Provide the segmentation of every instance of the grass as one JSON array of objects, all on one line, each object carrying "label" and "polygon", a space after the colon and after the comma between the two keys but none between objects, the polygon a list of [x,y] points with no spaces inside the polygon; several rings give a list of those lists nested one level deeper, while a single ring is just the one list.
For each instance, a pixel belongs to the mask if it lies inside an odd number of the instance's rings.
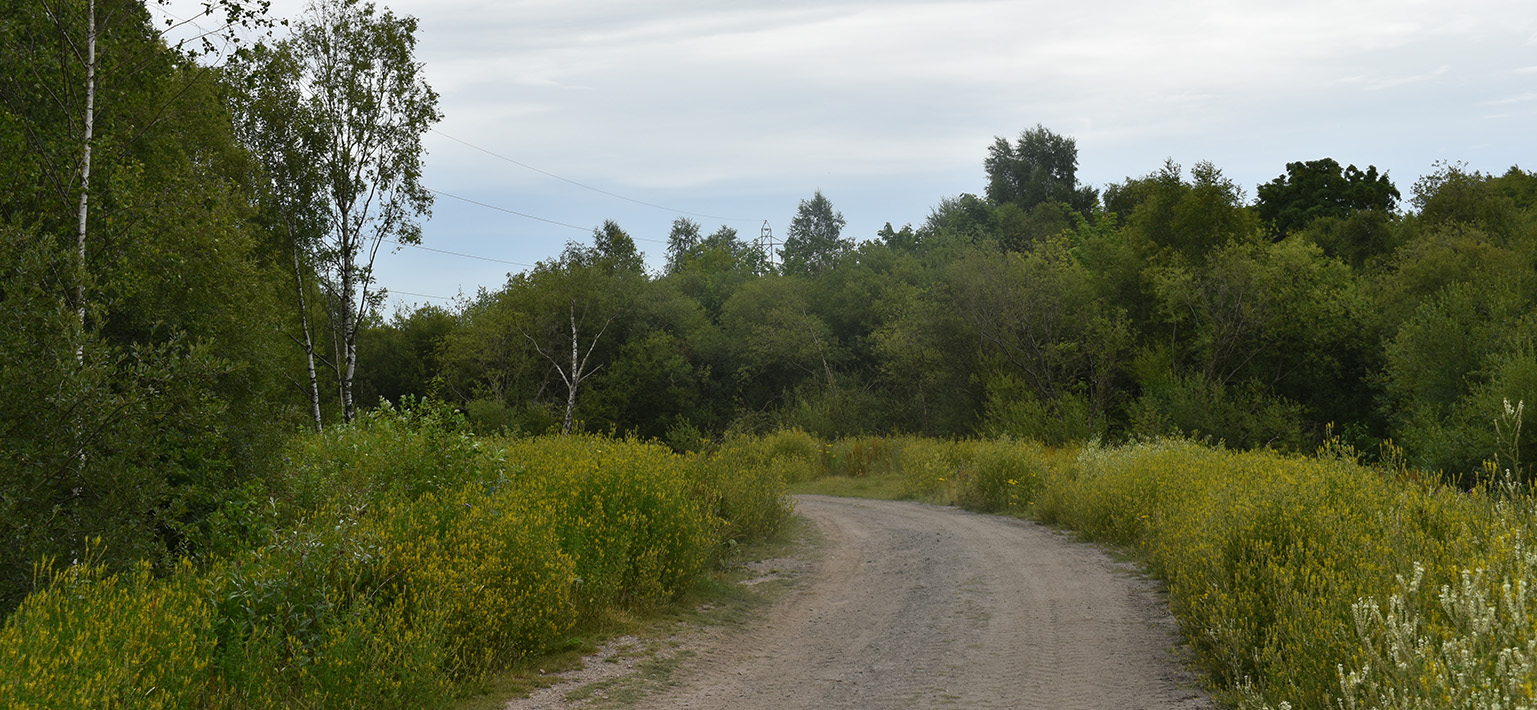
[{"label": "grass", "polygon": [[790,484],[789,491],[793,494],[807,494],[862,498],[880,500],[901,500],[909,497],[903,486],[903,481],[899,473],[886,473],[886,474],[856,478],[841,476],[831,476]]}]

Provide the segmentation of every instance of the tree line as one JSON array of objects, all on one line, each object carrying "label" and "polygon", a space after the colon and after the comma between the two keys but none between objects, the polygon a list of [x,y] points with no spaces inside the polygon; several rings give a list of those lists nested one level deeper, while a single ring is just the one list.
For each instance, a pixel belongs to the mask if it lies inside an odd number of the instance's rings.
[{"label": "tree line", "polygon": [[[480,428],[532,432],[572,426],[642,435],[688,448],[729,433],[795,426],[828,437],[873,433],[1027,437],[1049,442],[1185,435],[1243,446],[1306,452],[1334,437],[1372,457],[1389,456],[1471,485],[1487,460],[1515,471],[1535,453],[1504,406],[1537,400],[1534,316],[1537,176],[1515,167],[1496,177],[1444,162],[1414,184],[1407,202],[1387,175],[1326,159],[1291,163],[1251,199],[1213,164],[1165,165],[1099,189],[1078,183],[1076,141],[1039,126],[993,144],[982,162],[987,194],[943,198],[920,226],[887,227],[863,242],[843,234],[844,219],[820,191],[800,204],[781,253],[766,255],[726,226],[710,235],[687,217],[673,223],[662,272],[647,273],[630,238],[611,222],[560,255],[451,307],[424,306],[375,323],[363,335],[369,398],[427,394],[457,402]],[[580,350],[584,367],[579,389],[568,365],[547,354]]]},{"label": "tree line", "polygon": [[143,2],[128,0],[19,0],[5,4],[0,37],[0,539],[0,609],[29,590],[38,559],[76,560],[95,538],[110,564],[171,559],[241,525],[238,502],[258,495],[294,433],[347,421],[378,401],[427,396],[453,403],[480,431],[615,431],[695,450],[732,433],[794,426],[828,437],[876,433],[1030,437],[1049,442],[1185,434],[1247,447],[1307,450],[1328,436],[1471,483],[1485,460],[1516,470],[1535,453],[1519,433],[1520,402],[1537,401],[1535,176],[1516,168],[1496,177],[1441,163],[1402,196],[1386,175],[1326,160],[1291,163],[1252,199],[1212,164],[1166,165],[1097,189],[1078,182],[1076,141],[1039,126],[989,146],[981,159],[986,194],[940,198],[925,222],[856,237],[820,190],[800,204],[781,252],[769,255],[731,229],[677,219],[667,237],[666,266],[654,274],[620,224],[602,222],[590,239],[449,307],[426,306],[383,317],[370,265],[380,249],[419,242],[432,197],[421,185],[420,135],[441,115],[414,55],[416,21],[357,0],[317,0],[285,30],[244,2],[210,3],[224,27],[255,29],[259,40],[221,60],[231,32],[172,45]]}]

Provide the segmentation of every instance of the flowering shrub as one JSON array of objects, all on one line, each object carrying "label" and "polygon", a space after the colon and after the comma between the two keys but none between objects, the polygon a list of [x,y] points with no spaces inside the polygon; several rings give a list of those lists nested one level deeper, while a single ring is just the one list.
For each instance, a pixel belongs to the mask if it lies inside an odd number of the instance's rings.
[{"label": "flowering shrub", "polygon": [[449,412],[419,404],[367,414],[358,424],[295,440],[288,470],[277,476],[269,499],[241,504],[271,510],[244,548],[155,575],[147,565],[117,576],[90,562],[45,571],[49,580],[0,627],[0,708],[237,708],[431,708],[447,703],[456,682],[477,678],[527,656],[566,644],[575,629],[615,607],[643,608],[667,601],[689,587],[730,539],[743,541],[774,532],[789,518],[789,504],[780,475],[766,466],[733,467],[730,457],[680,456],[658,444],[591,436],[475,440]]},{"label": "flowering shrub", "polygon": [[1529,706],[1533,701],[1531,666],[1535,623],[1523,591],[1537,582],[1524,541],[1533,529],[1532,500],[1527,493],[1464,492],[1404,479],[1336,457],[1305,458],[1262,451],[1236,453],[1177,440],[1115,448],[1085,447],[1075,467],[1055,470],[1035,500],[1042,519],[1063,523],[1096,538],[1136,547],[1168,585],[1170,605],[1185,635],[1219,686],[1237,691],[1246,707],[1485,708]]},{"label": "flowering shrub", "polygon": [[41,571],[50,582],[25,599],[0,630],[0,707],[24,710],[51,708],[124,707],[163,709],[201,707],[208,691],[208,680],[214,641],[212,608],[206,599],[208,582],[183,565],[166,580],[154,579],[147,564],[121,575],[108,575],[103,567],[90,560],[57,570],[45,565]]}]

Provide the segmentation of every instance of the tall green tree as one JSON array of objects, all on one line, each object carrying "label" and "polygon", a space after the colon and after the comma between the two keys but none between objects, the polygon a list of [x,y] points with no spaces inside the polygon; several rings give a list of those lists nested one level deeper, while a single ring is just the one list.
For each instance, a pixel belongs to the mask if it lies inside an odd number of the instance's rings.
[{"label": "tall green tree", "polygon": [[840,237],[846,221],[841,213],[836,210],[819,188],[810,199],[801,201],[788,229],[786,239],[781,251],[783,272],[792,275],[817,274],[831,269],[841,257],[852,249],[853,241]]},{"label": "tall green tree", "polygon": [[[259,97],[282,96],[298,87],[287,114],[257,122],[254,133],[270,132],[251,141],[253,149],[262,150],[270,178],[292,167],[297,174],[289,182],[310,190],[316,184],[324,209],[318,221],[325,231],[308,258],[325,281],[333,336],[333,360],[344,419],[350,421],[356,412],[352,386],[356,375],[358,330],[383,299],[372,274],[375,258],[385,243],[414,244],[421,242],[419,218],[428,215],[433,195],[420,184],[423,134],[441,117],[437,109],[438,97],[422,76],[422,66],[414,57],[417,21],[357,0],[314,0],[295,24],[292,34],[269,51],[252,53],[245,79]],[[277,208],[297,210],[307,205],[289,204]]]},{"label": "tall green tree", "polygon": [[1374,165],[1364,172],[1352,165],[1342,168],[1332,157],[1319,160],[1287,163],[1285,174],[1257,188],[1256,208],[1262,221],[1278,236],[1285,236],[1322,217],[1344,218],[1361,211],[1376,211],[1391,213],[1396,207],[1400,194],[1386,174],[1379,175]]},{"label": "tall green tree", "polygon": [[689,218],[679,216],[673,223],[667,241],[666,264],[665,273],[672,274],[680,270],[691,252],[697,248],[701,240],[701,225]]},{"label": "tall green tree", "polygon": [[264,220],[275,228],[288,254],[299,334],[292,337],[304,354],[311,416],[317,432],[324,429],[320,380],[317,368],[317,335],[311,315],[315,293],[316,260],[326,235],[331,229],[322,167],[311,158],[322,150],[323,134],[317,121],[294,108],[304,105],[302,85],[292,79],[301,73],[300,60],[291,44],[257,45],[236,55],[224,72],[232,86],[229,103],[237,134],[253,157],[251,183],[257,188]]},{"label": "tall green tree", "polygon": [[987,198],[995,204],[1012,203],[1027,211],[1045,202],[1059,202],[1087,216],[1098,201],[1097,191],[1090,187],[1079,185],[1076,174],[1078,158],[1075,139],[1054,133],[1040,124],[1034,128],[1025,130],[1013,144],[1001,137],[996,138],[984,163],[988,179]]},{"label": "tall green tree", "polygon": [[566,252],[566,259],[601,265],[604,269],[643,273],[645,269],[644,256],[638,249],[632,237],[627,233],[614,220],[606,220],[603,224],[593,230],[593,247],[582,247],[575,245],[568,245]]}]

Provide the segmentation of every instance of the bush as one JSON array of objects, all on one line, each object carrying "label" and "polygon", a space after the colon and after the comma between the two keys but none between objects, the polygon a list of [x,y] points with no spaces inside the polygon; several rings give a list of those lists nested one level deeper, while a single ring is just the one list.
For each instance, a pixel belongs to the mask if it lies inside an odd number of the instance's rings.
[{"label": "bush", "polygon": [[[1180,441],[1167,441],[1115,449],[1086,448],[1076,467],[1052,470],[1036,500],[1036,508],[1043,519],[1068,525],[1092,537],[1141,550],[1153,571],[1168,582],[1170,605],[1185,635],[1220,687],[1243,691],[1251,708],[1286,702],[1295,707],[1327,707],[1346,697],[1356,707],[1445,707],[1447,697],[1468,697],[1471,690],[1499,680],[1494,659],[1438,668],[1430,657],[1456,646],[1476,630],[1457,618],[1444,591],[1458,589],[1465,569],[1501,569],[1505,574],[1478,579],[1486,599],[1500,599],[1504,583],[1514,590],[1537,583],[1509,564],[1493,563],[1518,557],[1532,524],[1530,499],[1511,507],[1482,494],[1466,495],[1449,488],[1401,481],[1338,457],[1310,459],[1267,452],[1231,452]],[[1424,657],[1418,670],[1382,666],[1392,647]],[[1415,646],[1392,646],[1386,632],[1403,634],[1403,621],[1415,617]],[[1443,696],[1441,673],[1466,673],[1454,681],[1461,689]],[[1396,609],[1392,624],[1370,612],[1379,602]],[[1530,616],[1521,622],[1515,637],[1531,639]],[[1422,578],[1412,595],[1400,580]],[[1354,669],[1358,677],[1341,687],[1341,674]],[[1403,677],[1382,683],[1384,673]]]},{"label": "bush", "polygon": [[1301,451],[1306,441],[1303,425],[1303,407],[1252,382],[1230,387],[1209,381],[1201,374],[1180,377],[1168,377],[1145,386],[1143,395],[1130,406],[1130,428],[1133,434],[1146,438],[1170,436],[1190,436],[1236,448],[1266,448],[1292,452]]},{"label": "bush", "polygon": [[60,569],[44,564],[39,572],[48,582],[25,600],[0,629],[0,708],[79,708],[90,707],[192,708],[206,705],[210,664],[215,643],[213,607],[207,603],[209,582],[183,564],[164,580],[154,578],[146,562],[123,575],[108,574],[96,549],[87,561]]},{"label": "bush", "polygon": [[323,436],[299,436],[289,445],[286,468],[280,475],[276,491],[293,517],[326,507],[365,506],[371,502],[395,494],[411,499],[427,491],[446,489],[482,471],[480,446],[469,432],[465,418],[445,403],[407,397],[397,407],[383,401],[378,408],[362,411],[353,423],[334,426]]},{"label": "bush", "polygon": [[[384,407],[323,435],[303,435],[292,444],[293,465],[272,484],[283,502],[262,504],[255,490],[244,491],[213,527],[225,555],[209,555],[200,569],[185,561],[159,580],[145,564],[115,576],[99,563],[99,547],[89,562],[46,573],[47,582],[0,628],[0,707],[420,708],[442,706],[457,683],[475,680],[528,656],[568,644],[573,632],[616,608],[645,608],[670,600],[689,587],[728,540],[743,541],[778,530],[790,514],[782,480],[770,466],[738,468],[730,458],[675,455],[663,445],[593,436],[477,441],[465,434],[462,418],[441,406],[409,401],[398,408]],[[241,529],[257,537],[234,545]]]},{"label": "bush", "polygon": [[1002,383],[990,385],[988,398],[985,404],[981,432],[987,438],[1007,437],[1033,440],[1056,446],[1078,443],[1103,438],[1107,428],[1104,416],[1097,417],[1088,397],[1077,393],[1066,393],[1054,399],[1043,401],[1030,394],[1027,388],[1009,378],[998,378]]}]

